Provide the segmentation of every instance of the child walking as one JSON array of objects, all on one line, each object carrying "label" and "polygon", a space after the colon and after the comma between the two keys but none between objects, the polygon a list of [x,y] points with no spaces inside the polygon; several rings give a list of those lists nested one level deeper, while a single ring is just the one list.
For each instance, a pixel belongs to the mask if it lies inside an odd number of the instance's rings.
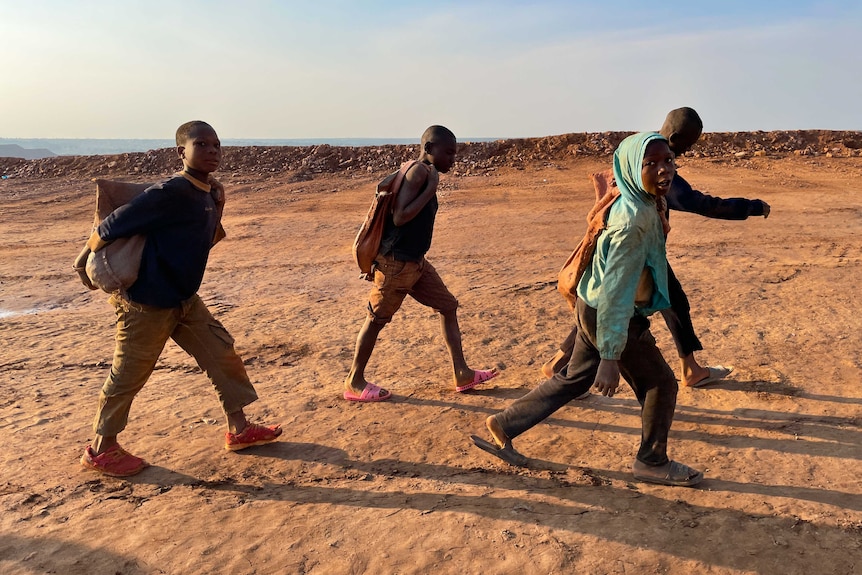
[{"label": "child walking", "polygon": [[[680,379],[683,387],[701,387],[721,380],[731,373],[734,367],[716,366],[701,366],[695,358],[694,352],[704,350],[692,324],[689,301],[679,281],[669,266],[668,275],[671,308],[661,311],[674,340],[680,360]],[[762,200],[737,197],[729,198],[715,197],[696,190],[679,174],[675,179],[666,199],[668,209],[698,214],[709,218],[729,220],[745,220],[752,216],[767,218],[770,213],[770,205]],[[677,156],[681,156],[693,146],[701,136],[703,128],[702,120],[694,109],[682,106],[669,112],[659,133],[668,138],[671,149]]]},{"label": "child walking", "polygon": [[457,147],[455,135],[446,127],[435,125],[426,129],[421,138],[421,149],[418,162],[408,169],[396,198],[393,212],[387,216],[373,280],[374,284],[369,295],[368,312],[357,339],[352,365],[345,381],[343,396],[348,401],[369,402],[384,401],[392,398],[389,391],[366,380],[364,372],[380,332],[409,295],[421,304],[432,308],[441,314],[444,338],[453,363],[455,390],[462,393],[497,376],[497,370],[474,370],[468,367],[462,349],[461,335],[456,311],[459,304],[425,256],[430,247],[438,204],[437,193],[440,172],[447,173],[454,163]]},{"label": "child walking", "polygon": [[[734,368],[719,365],[707,367],[702,366],[697,362],[694,353],[704,349],[693,326],[689,301],[673,270],[668,264],[668,283],[671,307],[660,311],[673,338],[680,360],[680,382],[687,387],[701,387],[718,381],[728,376]],[[708,218],[731,220],[744,220],[752,216],[769,217],[770,205],[761,199],[715,197],[696,190],[681,176],[677,173],[665,198],[665,218],[669,221],[671,210],[695,213]],[[678,157],[688,151],[702,136],[703,124],[697,112],[688,106],[669,111],[659,133],[667,138],[671,150]],[[554,357],[542,366],[542,374],[549,378],[567,365],[576,335],[574,328]]]},{"label": "child walking", "polygon": [[475,445],[511,464],[526,465],[528,459],[514,449],[512,440],[548,417],[561,407],[593,387],[604,395],[613,397],[622,376],[634,391],[642,409],[642,439],[633,466],[634,477],[643,481],[669,485],[690,486],[699,483],[703,476],[701,472],[669,459],[667,453],[667,440],[674,414],[678,385],[673,372],[662,356],[649,329],[649,315],[670,306],[668,289],[664,231],[656,205],[656,200],[668,192],[675,174],[674,157],[665,138],[657,133],[639,133],[625,139],[614,153],[614,173],[621,195],[609,212],[607,227],[600,235],[593,258],[577,286],[576,318],[578,330],[568,365],[503,411],[487,418],[486,425],[494,444],[473,435]]},{"label": "child walking", "polygon": [[219,168],[222,157],[221,145],[215,130],[205,122],[193,121],[181,125],[176,132],[176,151],[183,164],[182,172],[149,188],[129,203],[112,212],[98,227],[87,242],[90,251],[97,251],[118,238],[144,233],[146,239],[138,279],[127,291],[113,294],[110,299],[117,317],[115,352],[110,373],[101,390],[93,426],[95,437],[80,459],[83,466],[107,475],[121,477],[137,474],[148,465],[144,460],[127,452],[119,444],[116,436],[126,428],[132,402],[151,374],[169,337],[194,358],[207,375],[216,391],[227,420],[225,449],[237,450],[274,441],[282,432],[280,426],[266,426],[249,423],[242,409],[257,399],[257,395],[234,348],[234,340],[220,322],[214,318],[197,294],[219,223],[220,208],[224,201],[224,188],[210,175]]}]

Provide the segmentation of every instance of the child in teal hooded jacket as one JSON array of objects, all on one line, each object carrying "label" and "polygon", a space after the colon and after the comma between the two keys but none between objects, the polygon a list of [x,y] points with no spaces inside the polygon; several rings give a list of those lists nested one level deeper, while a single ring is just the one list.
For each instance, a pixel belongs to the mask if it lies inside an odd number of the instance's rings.
[{"label": "child in teal hooded jacket", "polygon": [[668,485],[690,486],[699,483],[703,476],[701,472],[669,459],[667,453],[667,441],[674,414],[678,385],[673,372],[656,346],[648,316],[669,306],[665,236],[655,201],[669,191],[675,173],[674,156],[666,139],[656,132],[634,134],[623,141],[614,154],[614,175],[621,194],[609,213],[607,227],[599,238],[594,256],[579,283],[576,316],[578,333],[570,361],[565,368],[499,413],[486,418],[486,426],[495,443],[473,436],[476,445],[513,465],[527,465],[528,459],[513,449],[512,439],[544,420],[565,404],[594,388],[604,395],[613,397],[622,376],[633,390],[642,408],[642,433],[640,445],[632,467],[636,479]]}]

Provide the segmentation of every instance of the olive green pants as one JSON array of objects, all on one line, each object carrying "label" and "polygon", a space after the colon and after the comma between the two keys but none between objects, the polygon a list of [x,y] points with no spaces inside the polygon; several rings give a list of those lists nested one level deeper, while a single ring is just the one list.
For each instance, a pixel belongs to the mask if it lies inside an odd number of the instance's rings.
[{"label": "olive green pants", "polygon": [[257,395],[248,377],[241,359],[235,351],[233,338],[218,320],[214,318],[197,294],[176,308],[159,308],[135,303],[115,294],[109,299],[117,314],[116,343],[111,371],[100,392],[99,403],[93,426],[96,433],[103,436],[115,436],[126,427],[132,402],[149,378],[168,339],[172,339],[184,350],[192,356],[211,381],[225,414],[236,412],[257,399]]}]

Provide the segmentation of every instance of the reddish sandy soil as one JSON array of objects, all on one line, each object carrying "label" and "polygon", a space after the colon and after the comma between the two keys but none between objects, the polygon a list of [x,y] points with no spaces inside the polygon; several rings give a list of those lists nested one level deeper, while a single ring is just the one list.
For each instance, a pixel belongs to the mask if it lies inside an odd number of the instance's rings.
[{"label": "reddish sandy soil", "polygon": [[[130,425],[119,439],[153,466],[130,480],[103,477],[81,468],[77,460],[92,436],[91,420],[113,351],[113,316],[104,293],[84,290],[70,266],[90,230],[94,195],[86,161],[64,175],[14,177],[0,181],[0,429],[6,439],[0,453],[0,572],[7,574],[282,574],[504,573],[509,574],[856,574],[862,572],[862,406],[859,289],[862,236],[862,158],[814,156],[691,157],[680,160],[681,172],[696,187],[713,195],[763,198],[773,206],[771,217],[733,223],[674,213],[667,255],[688,293],[704,349],[702,363],[736,366],[728,380],[704,389],[680,388],[670,447],[672,457],[705,470],[706,480],[693,489],[638,483],[629,472],[639,438],[639,408],[631,391],[572,403],[516,440],[517,447],[533,460],[527,469],[509,468],[471,445],[469,434],[483,432],[483,420],[542,381],[539,370],[573,322],[555,287],[555,274],[582,232],[592,193],[587,175],[608,166],[609,157],[572,154],[472,171],[465,164],[443,178],[434,244],[428,256],[458,298],[466,357],[474,368],[498,367],[502,374],[473,393],[455,394],[448,357],[435,313],[409,300],[382,334],[367,375],[396,394],[390,403],[360,405],[341,400],[341,388],[364,312],[368,284],[359,280],[348,250],[381,170],[320,173],[225,171],[227,239],[214,249],[200,295],[234,336],[261,398],[249,408],[250,416],[285,426],[281,442],[232,454],[222,449],[224,423],[215,395],[194,362],[171,342],[132,410]],[[679,365],[667,330],[658,318],[652,328],[673,369]]]}]

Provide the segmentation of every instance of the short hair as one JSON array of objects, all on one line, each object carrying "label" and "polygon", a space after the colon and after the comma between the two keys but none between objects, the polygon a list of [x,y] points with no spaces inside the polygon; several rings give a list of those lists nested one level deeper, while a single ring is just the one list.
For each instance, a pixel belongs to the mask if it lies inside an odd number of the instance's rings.
[{"label": "short hair", "polygon": [[421,139],[421,143],[423,146],[427,143],[436,143],[441,141],[450,139],[453,141],[457,141],[453,132],[444,126],[438,125],[432,125],[425,130]]},{"label": "short hair", "polygon": [[699,115],[693,108],[687,107],[680,107],[669,112],[664,123],[661,133],[667,135],[675,132],[680,133],[686,128],[695,128],[701,132],[703,129],[703,123]]},{"label": "short hair", "polygon": [[196,127],[201,126],[206,126],[212,129],[212,127],[206,122],[198,120],[190,121],[183,124],[176,130],[176,146],[184,146],[189,137],[190,132]]}]

